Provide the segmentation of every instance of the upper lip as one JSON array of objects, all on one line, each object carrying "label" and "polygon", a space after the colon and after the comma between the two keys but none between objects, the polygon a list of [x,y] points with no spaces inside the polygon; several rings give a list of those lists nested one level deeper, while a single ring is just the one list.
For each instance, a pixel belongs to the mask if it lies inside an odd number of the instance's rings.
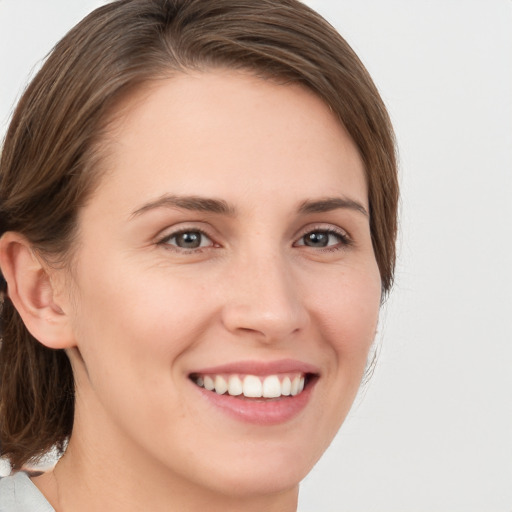
[{"label": "upper lip", "polygon": [[190,372],[191,375],[196,374],[248,374],[258,376],[263,376],[284,373],[290,373],[319,374],[320,372],[318,368],[312,364],[297,360],[289,359],[283,359],[272,361],[262,361],[246,360],[228,363],[212,367],[202,368]]}]

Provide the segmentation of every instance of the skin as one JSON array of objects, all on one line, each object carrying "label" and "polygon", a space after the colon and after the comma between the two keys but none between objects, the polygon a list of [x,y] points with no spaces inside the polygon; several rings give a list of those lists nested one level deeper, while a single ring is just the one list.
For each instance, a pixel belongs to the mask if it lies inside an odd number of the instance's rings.
[{"label": "skin", "polygon": [[[57,511],[124,510],[295,511],[299,483],[326,449],[349,411],[363,375],[378,320],[381,284],[370,237],[367,193],[363,165],[354,144],[327,106],[310,91],[297,85],[281,85],[245,74],[219,70],[202,73],[189,73],[153,83],[125,101],[105,143],[109,151],[101,183],[79,215],[79,233],[71,271],[47,270],[49,284],[38,302],[51,305],[61,328],[46,344],[67,349],[73,365],[77,388],[75,425],[68,449],[54,471],[33,479]],[[289,358],[314,364],[320,374],[306,408],[283,424],[265,426],[241,422],[204,402],[188,377],[192,370],[238,361],[272,361]],[[153,204],[165,195],[219,199],[229,206],[229,213]],[[206,233],[198,249],[179,249],[174,233],[184,231]],[[300,210],[305,201],[316,202],[329,198],[353,202],[321,212]],[[306,245],[306,233],[325,234],[331,230],[326,248]],[[10,248],[13,269],[30,260]]]}]

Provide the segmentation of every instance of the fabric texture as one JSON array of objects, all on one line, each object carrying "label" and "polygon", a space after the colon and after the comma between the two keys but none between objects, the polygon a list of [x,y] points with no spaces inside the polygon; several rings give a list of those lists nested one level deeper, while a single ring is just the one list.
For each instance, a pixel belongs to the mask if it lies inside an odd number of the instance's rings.
[{"label": "fabric texture", "polygon": [[43,495],[32,482],[27,474],[23,472],[17,472],[11,476],[0,478],[0,512],[56,512],[48,502]]}]

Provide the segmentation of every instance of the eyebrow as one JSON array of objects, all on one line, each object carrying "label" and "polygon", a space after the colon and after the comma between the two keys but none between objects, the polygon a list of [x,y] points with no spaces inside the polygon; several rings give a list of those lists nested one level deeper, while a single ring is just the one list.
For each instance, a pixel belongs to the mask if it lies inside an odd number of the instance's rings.
[{"label": "eyebrow", "polygon": [[299,213],[304,214],[329,212],[338,209],[349,209],[360,213],[369,218],[369,213],[362,204],[352,199],[339,197],[334,197],[332,198],[325,198],[318,200],[309,200],[302,202],[299,208]]},{"label": "eyebrow", "polygon": [[229,205],[226,201],[218,199],[206,198],[198,196],[188,196],[166,195],[146,204],[131,213],[131,217],[137,217],[147,211],[163,207],[168,208],[178,208],[193,211],[214,213],[223,215],[234,216],[235,212],[234,208]]},{"label": "eyebrow", "polygon": [[[206,212],[230,216],[235,216],[236,210],[224,200],[194,196],[164,195],[157,199],[149,202],[132,212],[131,217],[137,217],[150,210],[161,208],[176,208],[199,212]],[[369,214],[362,204],[352,199],[339,197],[325,198],[315,200],[307,200],[301,203],[298,209],[298,214],[305,214],[329,212],[338,209],[349,209],[363,214],[364,216],[369,217]]]}]

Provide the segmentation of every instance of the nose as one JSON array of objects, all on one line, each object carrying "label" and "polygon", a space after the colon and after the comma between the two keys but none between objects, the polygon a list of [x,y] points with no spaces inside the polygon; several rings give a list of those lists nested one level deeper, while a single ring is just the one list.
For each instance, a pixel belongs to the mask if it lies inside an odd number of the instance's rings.
[{"label": "nose", "polygon": [[225,284],[230,288],[227,292],[228,299],[223,306],[222,319],[225,328],[238,335],[251,336],[264,343],[273,343],[285,341],[305,328],[309,321],[308,311],[305,305],[304,290],[300,290],[300,284],[289,263],[281,256],[274,254],[241,258],[241,262],[231,268],[230,277]]}]

